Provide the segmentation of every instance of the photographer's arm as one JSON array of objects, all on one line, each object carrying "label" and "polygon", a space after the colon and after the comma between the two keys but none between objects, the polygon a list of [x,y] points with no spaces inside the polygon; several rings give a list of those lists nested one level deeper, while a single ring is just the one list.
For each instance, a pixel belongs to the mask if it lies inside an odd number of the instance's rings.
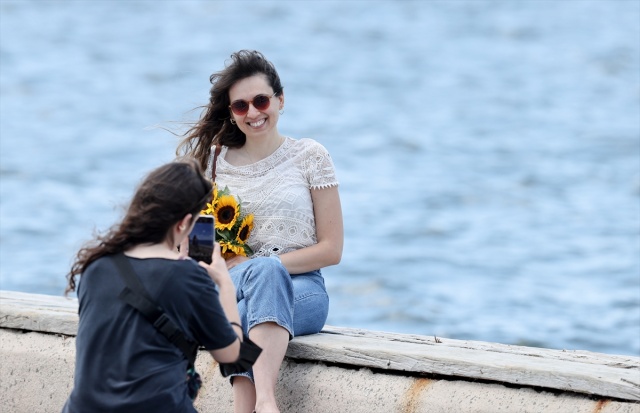
[{"label": "photographer's arm", "polygon": [[224,260],[220,253],[220,245],[215,242],[212,258],[212,263],[209,265],[203,262],[198,264],[204,267],[211,278],[218,287],[220,304],[229,323],[236,323],[231,326],[236,333],[239,339],[224,348],[210,351],[215,360],[221,363],[232,363],[238,359],[243,333],[240,324],[240,318],[237,307],[235,287],[231,279]]}]

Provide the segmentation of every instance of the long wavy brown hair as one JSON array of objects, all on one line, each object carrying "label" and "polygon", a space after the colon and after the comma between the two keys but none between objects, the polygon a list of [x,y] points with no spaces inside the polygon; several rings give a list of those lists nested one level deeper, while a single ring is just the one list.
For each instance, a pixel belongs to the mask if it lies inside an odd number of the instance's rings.
[{"label": "long wavy brown hair", "polygon": [[179,144],[176,150],[176,156],[189,156],[194,158],[199,162],[202,169],[206,170],[212,146],[219,144],[231,147],[240,147],[244,145],[246,137],[237,126],[230,122],[230,109],[229,90],[237,81],[259,74],[264,74],[268,82],[277,97],[282,93],[283,87],[274,65],[260,52],[253,50],[241,50],[232,54],[224,69],[211,75],[210,80],[211,86],[209,103],[202,107],[203,111],[199,120],[182,135],[183,139]]},{"label": "long wavy brown hair", "polygon": [[188,214],[192,214],[194,220],[212,196],[212,184],[203,174],[199,165],[194,159],[181,159],[161,166],[149,173],[139,186],[121,222],[112,226],[104,235],[98,235],[80,249],[67,276],[68,284],[64,295],[76,290],[76,276],[80,276],[93,262],[102,257],[122,252],[141,244],[157,244],[165,242],[172,246],[174,242],[172,228]]}]

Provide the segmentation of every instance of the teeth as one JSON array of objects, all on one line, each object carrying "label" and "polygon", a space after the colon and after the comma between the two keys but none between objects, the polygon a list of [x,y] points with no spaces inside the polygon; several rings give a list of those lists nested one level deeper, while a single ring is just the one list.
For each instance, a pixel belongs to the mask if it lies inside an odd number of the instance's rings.
[{"label": "teeth", "polygon": [[251,127],[258,127],[262,125],[263,123],[264,125],[265,119],[262,119],[258,121],[253,123],[249,123]]}]

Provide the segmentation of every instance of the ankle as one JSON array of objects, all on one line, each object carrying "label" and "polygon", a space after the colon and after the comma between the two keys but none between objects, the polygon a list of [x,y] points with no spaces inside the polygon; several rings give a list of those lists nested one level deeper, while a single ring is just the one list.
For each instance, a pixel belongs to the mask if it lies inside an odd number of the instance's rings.
[{"label": "ankle", "polygon": [[280,413],[280,411],[277,406],[274,399],[273,401],[266,402],[256,403],[256,407],[254,411],[254,413]]}]

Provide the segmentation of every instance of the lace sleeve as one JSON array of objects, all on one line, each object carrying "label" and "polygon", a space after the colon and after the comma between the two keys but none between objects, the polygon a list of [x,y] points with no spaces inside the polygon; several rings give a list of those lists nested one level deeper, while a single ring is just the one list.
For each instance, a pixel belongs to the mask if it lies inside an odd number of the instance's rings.
[{"label": "lace sleeve", "polygon": [[311,144],[306,155],[305,164],[305,173],[311,189],[320,189],[339,185],[335,172],[335,168],[329,152],[320,144],[312,140],[309,140]]}]

